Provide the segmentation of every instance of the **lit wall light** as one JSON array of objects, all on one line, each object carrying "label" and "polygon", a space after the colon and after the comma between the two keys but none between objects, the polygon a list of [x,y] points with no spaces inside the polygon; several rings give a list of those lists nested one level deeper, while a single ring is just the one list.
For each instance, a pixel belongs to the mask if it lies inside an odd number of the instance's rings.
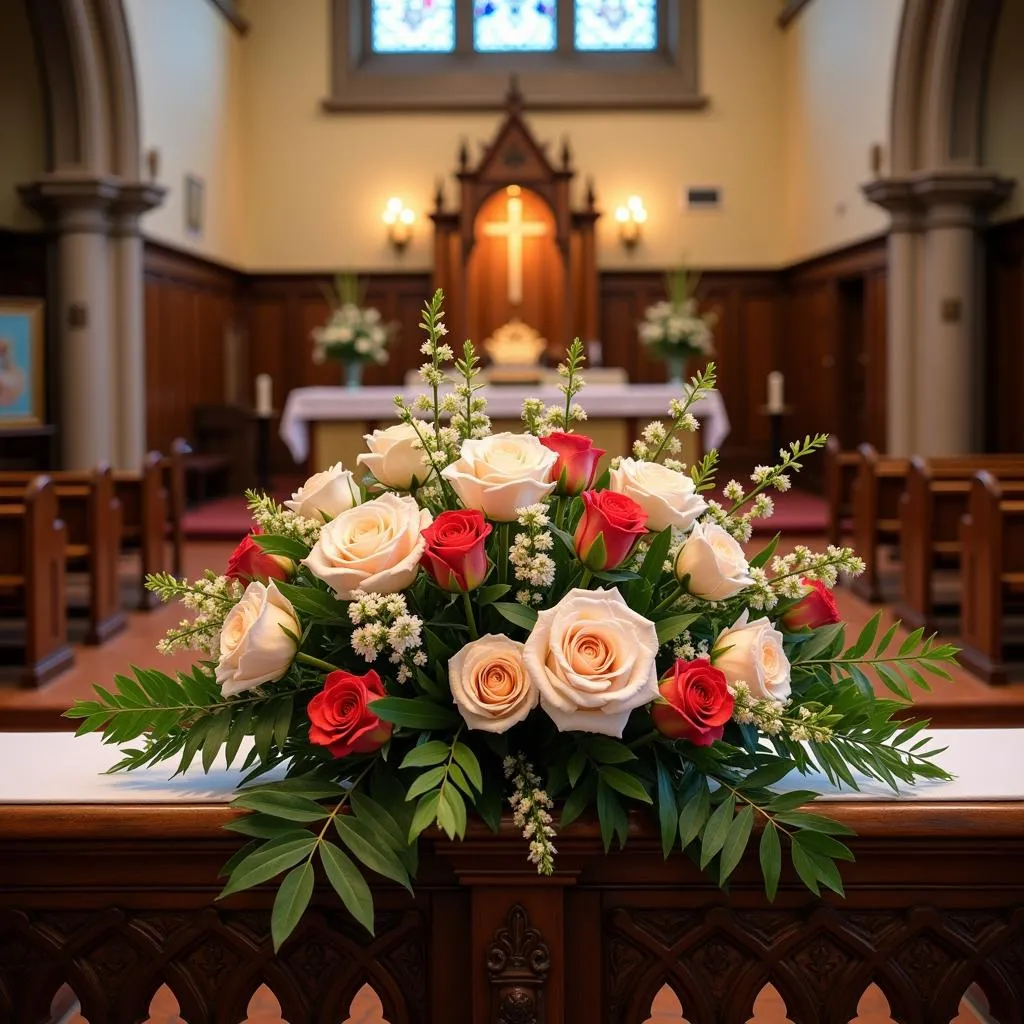
[{"label": "lit wall light", "polygon": [[621,243],[628,249],[634,248],[640,240],[641,232],[641,226],[647,222],[648,214],[643,202],[639,196],[634,195],[629,197],[625,206],[618,207],[616,211],[616,220],[619,225],[619,235]]},{"label": "lit wall light", "polygon": [[392,197],[387,204],[382,219],[387,228],[387,234],[389,242],[396,252],[401,253],[410,242],[412,235],[412,228],[415,218],[414,211],[406,206],[400,198]]}]

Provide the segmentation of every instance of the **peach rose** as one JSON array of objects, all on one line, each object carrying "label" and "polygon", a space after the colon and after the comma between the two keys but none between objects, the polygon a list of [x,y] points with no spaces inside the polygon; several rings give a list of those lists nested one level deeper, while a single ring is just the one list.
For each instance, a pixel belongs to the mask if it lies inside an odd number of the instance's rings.
[{"label": "peach rose", "polygon": [[420,444],[417,428],[424,435],[433,429],[429,424],[421,423],[418,428],[406,423],[400,423],[381,430],[376,430],[364,437],[370,452],[361,454],[357,458],[357,463],[362,466],[386,487],[407,491],[412,485],[414,478],[422,484],[431,472],[429,457]]},{"label": "peach rose", "polygon": [[722,601],[735,595],[753,583],[742,547],[724,528],[712,523],[696,523],[676,556],[675,573],[678,579],[689,577],[687,586],[690,594],[709,601]]},{"label": "peach rose", "polygon": [[249,584],[240,600],[225,618],[220,637],[220,656],[216,669],[216,679],[225,698],[282,678],[294,658],[297,650],[295,637],[301,635],[301,626],[292,605],[278,590],[273,580],[267,586],[257,580]]},{"label": "peach rose", "polygon": [[524,649],[524,661],[532,682],[540,692],[540,704],[561,731],[594,732],[620,738],[632,711],[658,698],[658,684],[655,659],[659,646],[655,624],[630,609],[619,591],[573,589],[552,609],[541,611]]},{"label": "peach rose", "polygon": [[430,512],[419,508],[414,498],[388,493],[341,513],[324,527],[316,544],[302,564],[308,567],[313,574],[328,584],[340,599],[350,600],[357,590],[378,593],[395,593],[408,587],[415,579],[425,546],[422,531],[433,521]]},{"label": "peach rose", "polygon": [[501,734],[525,719],[538,702],[539,694],[526,672],[523,662],[523,644],[502,635],[487,634],[463,647],[448,663],[449,682],[453,698],[468,726],[472,729]]},{"label": "peach rose", "polygon": [[441,474],[451,485],[466,508],[480,510],[489,519],[501,522],[510,522],[516,518],[515,510],[541,501],[552,493],[556,484],[550,477],[559,457],[532,435],[505,432],[463,442],[458,460],[444,469]]},{"label": "peach rose", "polygon": [[745,609],[734,624],[719,635],[715,643],[715,650],[722,653],[713,654],[712,663],[723,673],[730,684],[741,682],[746,684],[755,698],[783,701],[790,696],[790,664],[784,652],[782,635],[765,616],[749,622],[749,610]]},{"label": "peach rose", "polygon": [[328,469],[313,475],[293,494],[290,500],[284,502],[284,506],[293,512],[308,519],[327,521],[358,504],[360,499],[360,491],[351,471],[344,469],[340,462]]},{"label": "peach rose", "polygon": [[697,493],[693,480],[686,474],[666,467],[660,464],[623,458],[617,467],[610,472],[609,489],[626,495],[638,503],[648,515],[648,529],[657,533],[670,526],[681,531],[687,530],[707,507],[705,500]]}]

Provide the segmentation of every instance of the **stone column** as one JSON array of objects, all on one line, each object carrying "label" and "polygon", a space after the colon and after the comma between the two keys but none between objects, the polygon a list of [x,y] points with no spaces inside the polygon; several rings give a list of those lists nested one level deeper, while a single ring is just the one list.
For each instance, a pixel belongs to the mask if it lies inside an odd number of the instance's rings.
[{"label": "stone column", "polygon": [[115,436],[114,461],[119,468],[136,469],[141,465],[147,444],[145,397],[146,398],[143,250],[139,227],[139,216],[159,204],[166,191],[154,185],[133,184],[123,186],[113,209],[111,229],[111,254],[114,283],[112,326],[114,393],[119,396],[115,411]]},{"label": "stone column", "polygon": [[86,469],[115,458],[115,430],[113,413],[119,398],[114,389],[112,349],[110,342],[110,282],[108,262],[108,212],[120,189],[114,180],[102,178],[76,178],[55,174],[20,189],[24,201],[44,215],[56,233],[58,275],[57,294],[57,315],[49,320],[58,328],[57,361],[62,462],[67,469]]}]

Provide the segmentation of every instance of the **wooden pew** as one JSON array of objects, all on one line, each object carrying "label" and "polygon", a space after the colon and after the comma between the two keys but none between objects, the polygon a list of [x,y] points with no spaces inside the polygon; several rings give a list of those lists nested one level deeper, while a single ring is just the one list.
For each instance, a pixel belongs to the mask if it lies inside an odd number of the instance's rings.
[{"label": "wooden pew", "polygon": [[1024,481],[1000,482],[990,472],[979,472],[974,479],[968,501],[968,511],[961,521],[963,589],[960,663],[990,684],[1005,684],[1008,680],[1005,652],[1005,617],[1009,598],[1024,596]]},{"label": "wooden pew", "polygon": [[166,493],[167,521],[166,533],[172,544],[171,571],[176,578],[183,577],[183,557],[184,543],[183,520],[187,501],[185,460],[192,450],[185,439],[179,438],[172,441],[170,454],[163,458],[162,463],[164,489]]},{"label": "wooden pew", "polygon": [[858,461],[853,497],[854,527],[854,545],[856,552],[865,562],[865,573],[853,579],[851,587],[858,596],[867,601],[877,602],[882,600],[879,570],[879,547],[898,544],[900,533],[899,504],[905,485],[910,460],[905,458],[880,455],[870,444],[861,444],[858,449]]},{"label": "wooden pew", "polygon": [[829,508],[828,540],[831,545],[840,545],[843,533],[843,521],[853,519],[853,489],[860,457],[857,451],[844,451],[838,437],[830,436],[826,444],[825,493]]},{"label": "wooden pew", "polygon": [[58,503],[55,488],[49,479],[39,476],[23,487],[0,487],[0,592],[12,593],[19,616],[24,615],[24,648],[19,683],[26,687],[37,687],[70,666],[74,659],[67,641],[65,559],[67,528],[58,517]]},{"label": "wooden pew", "polygon": [[[127,618],[121,606],[118,577],[121,523],[120,506],[116,497],[113,475],[109,467],[103,466],[89,472],[56,472],[48,474],[55,487],[60,517],[67,526],[66,564],[72,571],[80,569],[87,574],[89,595],[88,620],[85,643],[101,644],[127,626]],[[25,486],[26,473],[0,472],[0,485]]]},{"label": "wooden pew", "polygon": [[981,471],[988,471],[1003,480],[1024,480],[1024,455],[979,454],[937,458],[913,457],[911,461],[905,490],[900,503],[901,533],[900,557],[902,576],[901,599],[894,612],[911,630],[923,626],[929,630],[936,630],[934,583],[934,569],[940,560],[952,568],[959,567],[961,554],[960,519],[967,511],[974,475]]},{"label": "wooden pew", "polygon": [[165,552],[168,519],[168,497],[164,485],[163,456],[157,451],[146,455],[140,472],[120,471],[114,473],[115,491],[121,506],[122,522],[121,549],[138,551],[140,556],[140,609],[149,610],[162,604],[157,596],[145,588],[146,576],[165,570],[166,561]]}]

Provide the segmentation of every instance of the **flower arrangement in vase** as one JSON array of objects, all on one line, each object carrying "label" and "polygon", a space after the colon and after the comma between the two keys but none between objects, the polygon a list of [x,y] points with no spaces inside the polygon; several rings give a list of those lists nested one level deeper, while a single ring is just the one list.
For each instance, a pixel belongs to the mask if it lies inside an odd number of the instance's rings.
[{"label": "flower arrangement in vase", "polygon": [[681,383],[684,378],[687,360],[694,356],[708,356],[713,354],[713,329],[717,321],[716,313],[699,314],[695,294],[700,275],[688,274],[685,268],[680,268],[667,275],[668,299],[649,306],[639,327],[639,337],[642,345],[666,361],[670,383]]},{"label": "flower arrangement in vase", "polygon": [[355,276],[338,274],[335,280],[333,290],[327,293],[331,311],[326,323],[313,329],[311,335],[314,344],[313,361],[319,364],[329,359],[339,362],[344,368],[344,379],[347,386],[354,387],[361,383],[363,366],[369,362],[382,366],[388,362],[388,347],[397,331],[395,325],[382,324],[379,310],[362,306],[357,282]]},{"label": "flower arrangement in vase", "polygon": [[[555,871],[557,834],[586,812],[596,814],[605,848],[627,844],[630,812],[651,812],[659,823],[664,855],[683,849],[724,885],[755,835],[767,896],[774,899],[785,851],[807,887],[843,890],[836,862],[850,858],[841,824],[802,808],[816,793],[772,788],[787,775],[821,771],[833,782],[856,786],[854,771],[892,786],[945,775],[921,729],[901,716],[913,685],[944,672],[954,650],[918,632],[891,651],[895,625],[881,635],[877,616],[849,643],[830,592],[840,573],[857,573],[863,565],[849,548],[781,550],[778,537],[752,556],[745,551],[754,520],[772,515],[771,490],[785,491],[803,459],[826,443],[822,434],[789,445],[775,466],[757,466],[748,484],[730,481],[714,501],[715,451],[688,469],[678,462],[681,432],[697,429],[690,407],[715,384],[712,365],[683,386],[665,421],[648,424],[632,453],[602,469],[603,452],[581,431],[582,345],[575,341],[560,369],[564,405],[525,399],[522,433],[491,433],[473,345],[467,341],[451,382],[442,367],[451,361],[439,291],[424,309],[426,393],[412,403],[396,397],[398,424],[372,433],[354,471],[338,465],[309,479],[284,505],[250,492],[255,528],[225,567],[191,583],[161,573],[148,585],[195,612],[160,643],[164,651],[190,647],[205,653],[193,670],[177,676],[139,668],[67,713],[125,750],[116,771],[176,760],[183,772],[198,758],[207,771],[222,756],[246,772],[234,805],[250,812],[227,827],[250,840],[226,866],[225,896],[283,875],[271,916],[277,948],[301,920],[320,870],[356,920],[373,931],[373,900],[359,865],[409,887],[416,871],[418,837],[429,828],[462,838],[471,811],[497,831],[507,808],[539,873]],[[877,698],[866,673],[873,670],[897,699]]]}]

